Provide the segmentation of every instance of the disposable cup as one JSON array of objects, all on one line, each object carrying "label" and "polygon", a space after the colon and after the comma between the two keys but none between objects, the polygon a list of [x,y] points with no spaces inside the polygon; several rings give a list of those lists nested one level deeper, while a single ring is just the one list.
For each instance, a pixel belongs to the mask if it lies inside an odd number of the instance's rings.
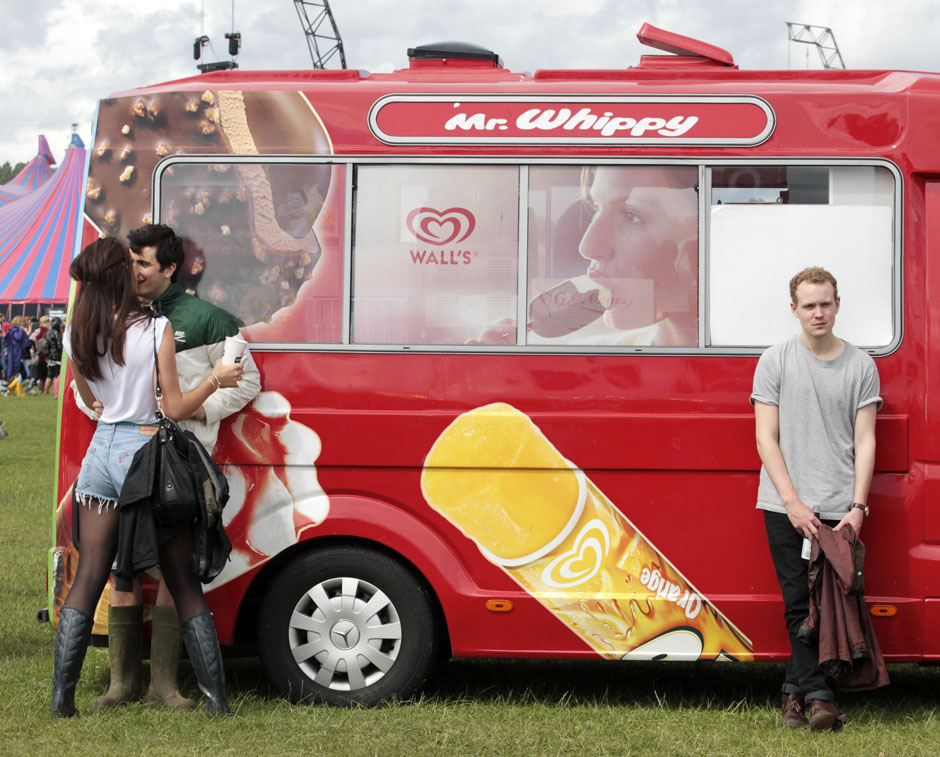
[{"label": "disposable cup", "polygon": [[225,338],[222,360],[223,365],[232,365],[240,362],[247,344],[245,340],[238,336],[230,336]]}]

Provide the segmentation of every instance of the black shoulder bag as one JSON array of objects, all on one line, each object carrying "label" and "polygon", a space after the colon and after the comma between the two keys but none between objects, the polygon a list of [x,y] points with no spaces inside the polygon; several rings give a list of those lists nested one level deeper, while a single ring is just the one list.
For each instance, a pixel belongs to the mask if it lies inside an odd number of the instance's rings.
[{"label": "black shoulder bag", "polygon": [[154,325],[154,349],[156,380],[155,395],[159,427],[150,444],[155,446],[154,488],[151,503],[154,520],[160,526],[174,526],[201,521],[205,526],[207,519],[210,524],[218,521],[229,494],[227,481],[201,443],[192,432],[183,430],[172,420],[166,417],[162,410],[162,393],[156,344],[156,329]]}]

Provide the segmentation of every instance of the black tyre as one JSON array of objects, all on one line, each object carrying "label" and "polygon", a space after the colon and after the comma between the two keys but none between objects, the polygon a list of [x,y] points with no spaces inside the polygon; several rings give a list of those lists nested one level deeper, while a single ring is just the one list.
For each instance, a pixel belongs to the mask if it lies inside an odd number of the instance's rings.
[{"label": "black tyre", "polygon": [[388,699],[408,698],[423,682],[437,660],[439,641],[432,601],[427,589],[398,561],[378,551],[360,546],[321,548],[295,559],[278,574],[261,606],[258,628],[259,653],[266,672],[272,681],[292,701],[312,700],[340,706],[357,705],[371,706]]}]

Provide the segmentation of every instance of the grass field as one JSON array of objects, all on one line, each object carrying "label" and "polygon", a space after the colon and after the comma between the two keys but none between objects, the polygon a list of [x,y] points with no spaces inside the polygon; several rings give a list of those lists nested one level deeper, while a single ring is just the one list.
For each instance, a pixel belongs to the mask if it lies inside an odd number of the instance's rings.
[{"label": "grass field", "polygon": [[[907,665],[891,667],[893,686],[878,692],[844,695],[840,703],[852,721],[842,734],[794,732],[778,728],[780,665],[499,661],[457,661],[446,664],[414,703],[394,704],[370,710],[345,710],[291,705],[273,694],[255,659],[227,660],[230,700],[237,717],[220,722],[207,719],[200,712],[175,713],[141,703],[107,713],[90,713],[90,701],[107,685],[107,651],[89,649],[77,697],[81,718],[55,722],[48,717],[53,641],[51,626],[36,623],[35,612],[46,605],[45,569],[51,531],[55,404],[51,398],[0,398],[0,416],[11,436],[0,441],[0,754],[5,755],[396,755],[401,754],[588,755],[936,755],[940,749],[940,670]],[[197,695],[191,669],[185,662],[180,669],[187,694]]]}]

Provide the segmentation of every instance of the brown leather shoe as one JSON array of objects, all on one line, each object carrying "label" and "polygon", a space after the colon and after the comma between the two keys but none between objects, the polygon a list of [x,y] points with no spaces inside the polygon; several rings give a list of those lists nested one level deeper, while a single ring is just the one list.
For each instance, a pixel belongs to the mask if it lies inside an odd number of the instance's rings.
[{"label": "brown leather shoe", "polygon": [[805,727],[809,724],[804,713],[804,705],[802,693],[797,692],[782,695],[782,717],[781,726],[791,728]]},{"label": "brown leather shoe", "polygon": [[817,699],[808,702],[808,721],[811,729],[815,731],[826,730],[830,729],[834,731],[841,730],[846,721],[846,717],[833,703]]}]

